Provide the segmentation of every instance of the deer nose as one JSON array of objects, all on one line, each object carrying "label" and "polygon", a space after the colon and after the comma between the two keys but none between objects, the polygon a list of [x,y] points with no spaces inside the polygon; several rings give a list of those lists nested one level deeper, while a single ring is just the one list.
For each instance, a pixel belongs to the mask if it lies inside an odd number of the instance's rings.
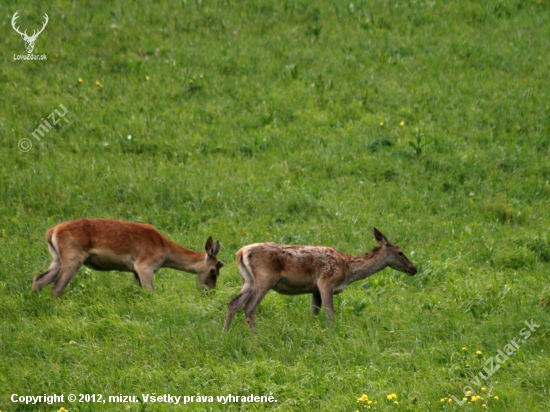
[{"label": "deer nose", "polygon": [[418,271],[416,267],[413,267],[409,269],[408,274],[413,275],[417,274]]}]

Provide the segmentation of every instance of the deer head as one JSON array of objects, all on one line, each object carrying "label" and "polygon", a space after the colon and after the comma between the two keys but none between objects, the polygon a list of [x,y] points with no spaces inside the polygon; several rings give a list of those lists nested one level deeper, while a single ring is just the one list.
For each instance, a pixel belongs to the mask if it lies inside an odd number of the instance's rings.
[{"label": "deer head", "polygon": [[373,232],[376,239],[385,253],[385,258],[388,266],[389,266],[393,269],[406,273],[409,275],[413,276],[417,273],[417,269],[409,260],[402,251],[397,245],[391,243],[380,231],[373,227]]},{"label": "deer head", "polygon": [[206,254],[205,259],[201,264],[199,270],[197,271],[199,287],[206,290],[214,289],[219,275],[219,270],[223,267],[224,263],[216,258],[217,254],[219,253],[220,247],[219,240],[214,244],[212,237],[209,237],[205,245]]},{"label": "deer head", "polygon": [[16,28],[16,21],[18,17],[18,12],[17,10],[12,19],[11,23],[13,28],[17,33],[21,35],[25,43],[25,47],[28,54],[31,54],[34,48],[35,42],[40,33],[44,30],[49,20],[49,18],[47,14],[44,15],[45,20],[42,27],[39,31],[34,30],[32,35],[28,36],[26,32],[21,32],[17,26]]}]

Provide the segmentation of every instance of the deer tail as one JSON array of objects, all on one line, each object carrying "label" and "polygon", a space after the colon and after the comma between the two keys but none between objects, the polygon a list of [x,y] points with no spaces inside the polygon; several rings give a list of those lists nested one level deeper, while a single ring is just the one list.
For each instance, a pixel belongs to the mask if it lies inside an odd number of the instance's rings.
[{"label": "deer tail", "polygon": [[244,249],[240,249],[237,253],[236,259],[240,275],[245,285],[249,286],[253,286],[254,282],[253,272],[250,266],[250,254],[248,250]]},{"label": "deer tail", "polygon": [[45,238],[46,242],[50,245],[52,245],[52,241],[53,231],[54,228],[50,228],[46,233]]}]

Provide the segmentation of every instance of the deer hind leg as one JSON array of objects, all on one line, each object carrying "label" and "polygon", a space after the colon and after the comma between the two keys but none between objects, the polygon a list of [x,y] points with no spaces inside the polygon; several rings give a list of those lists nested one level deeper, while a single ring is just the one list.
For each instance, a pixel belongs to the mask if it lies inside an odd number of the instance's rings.
[{"label": "deer hind leg", "polygon": [[249,262],[244,263],[243,254],[240,250],[237,254],[237,262],[240,275],[243,281],[243,286],[239,294],[228,303],[228,309],[224,326],[223,331],[227,332],[234,316],[239,309],[249,301],[253,292],[254,286],[254,279],[248,266]]},{"label": "deer hind leg", "polygon": [[226,315],[226,318],[223,331],[227,332],[229,328],[233,318],[236,313],[243,305],[247,303],[251,296],[254,289],[245,284],[238,295],[234,298],[228,303],[228,311]]},{"label": "deer hind leg", "polygon": [[322,305],[322,301],[321,296],[319,292],[314,292],[312,296],[311,314],[314,316],[318,315]]},{"label": "deer hind leg", "polygon": [[270,284],[264,285],[256,285],[249,300],[244,304],[244,311],[246,318],[248,324],[251,331],[254,332],[255,330],[254,317],[256,309],[259,304],[265,296],[274,285]]},{"label": "deer hind leg", "polygon": [[59,273],[55,278],[54,283],[52,287],[52,292],[56,298],[59,298],[62,294],[65,288],[82,265],[88,256],[89,255],[85,253],[81,253],[75,256],[67,257],[62,257],[61,262],[61,267]]},{"label": "deer hind leg", "polygon": [[32,292],[37,292],[49,283],[53,282],[59,273],[61,266],[61,261],[59,255],[55,249],[52,245],[48,244],[49,251],[52,257],[52,262],[49,267],[46,271],[34,277],[32,288]]}]

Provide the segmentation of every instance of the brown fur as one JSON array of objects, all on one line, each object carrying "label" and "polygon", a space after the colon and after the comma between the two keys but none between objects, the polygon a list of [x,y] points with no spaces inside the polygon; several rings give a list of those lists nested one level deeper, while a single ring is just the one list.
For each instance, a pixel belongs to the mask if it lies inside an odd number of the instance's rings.
[{"label": "brown fur", "polygon": [[52,292],[58,298],[74,275],[82,265],[98,270],[106,271],[111,270],[133,272],[136,281],[149,290],[153,291],[153,274],[161,267],[171,268],[197,274],[199,285],[206,289],[214,288],[223,263],[216,258],[219,248],[219,241],[214,244],[211,237],[206,241],[205,252],[198,252],[181,246],[171,241],[151,225],[106,219],[80,219],[62,223],[48,230],[46,234],[46,241],[53,260],[48,270],[34,278],[32,290],[36,292],[53,281]]},{"label": "brown fur", "polygon": [[413,275],[417,273],[417,269],[406,257],[398,246],[391,244],[383,234],[374,228],[375,236],[380,245],[364,255],[352,256],[340,252],[330,247],[318,246],[302,246],[280,245],[272,243],[261,243],[245,246],[237,252],[236,259],[243,282],[243,286],[239,294],[229,302],[224,330],[227,331],[236,312],[243,306],[247,321],[253,331],[254,314],[258,305],[270,289],[282,294],[293,295],[311,293],[313,296],[311,310],[313,315],[317,315],[323,302],[329,319],[334,317],[333,295],[340,293],[351,283],[369,276],[389,266],[397,270]]}]

